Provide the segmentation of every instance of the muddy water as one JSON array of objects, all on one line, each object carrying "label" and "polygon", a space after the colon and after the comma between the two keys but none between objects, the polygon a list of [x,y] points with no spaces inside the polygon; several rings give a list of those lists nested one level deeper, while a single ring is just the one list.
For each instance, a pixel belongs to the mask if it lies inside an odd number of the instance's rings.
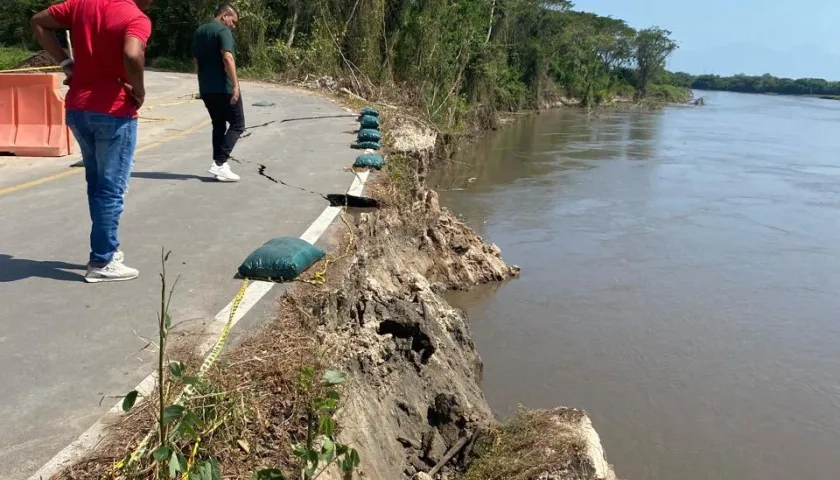
[{"label": "muddy water", "polygon": [[527,118],[487,139],[434,177],[445,203],[501,248],[507,260],[523,267],[522,279],[456,297],[454,302],[469,312],[479,350],[485,362],[485,392],[498,415],[509,415],[520,403],[531,407],[578,406],[590,411],[618,475],[631,480],[775,480],[840,478],[840,101],[710,93],[705,109],[670,109],[657,114],[605,114],[595,118],[568,109]]}]

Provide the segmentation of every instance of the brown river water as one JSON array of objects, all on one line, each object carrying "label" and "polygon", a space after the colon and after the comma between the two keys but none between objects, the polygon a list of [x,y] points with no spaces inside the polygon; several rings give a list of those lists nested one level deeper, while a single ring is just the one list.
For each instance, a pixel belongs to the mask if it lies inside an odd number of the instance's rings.
[{"label": "brown river water", "polygon": [[779,480],[840,478],[840,101],[709,92],[696,92],[707,97],[704,108],[670,108],[658,113],[603,113],[589,116],[572,108],[526,117],[485,139],[433,176],[444,202],[488,240],[500,246],[507,261],[522,266],[522,278],[453,297],[453,303],[469,312],[476,343],[485,363],[484,388],[492,408],[504,418],[520,405],[541,408],[563,405],[583,408],[590,413],[618,475],[629,480]]}]

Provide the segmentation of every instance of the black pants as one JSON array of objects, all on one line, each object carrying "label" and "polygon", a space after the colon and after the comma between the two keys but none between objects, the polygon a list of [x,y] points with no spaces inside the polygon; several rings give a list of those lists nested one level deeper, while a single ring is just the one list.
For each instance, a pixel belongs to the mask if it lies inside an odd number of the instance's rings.
[{"label": "black pants", "polygon": [[241,95],[235,104],[231,104],[231,94],[200,94],[212,121],[212,130],[213,159],[217,165],[223,165],[230,157],[232,151],[245,128],[243,103]]}]

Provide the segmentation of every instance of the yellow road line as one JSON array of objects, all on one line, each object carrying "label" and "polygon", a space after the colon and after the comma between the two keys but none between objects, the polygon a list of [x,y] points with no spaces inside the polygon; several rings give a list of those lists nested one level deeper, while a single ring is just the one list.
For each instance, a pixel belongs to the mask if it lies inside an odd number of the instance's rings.
[{"label": "yellow road line", "polygon": [[[6,188],[0,189],[0,196],[6,195],[54,181],[76,174],[83,172],[84,168],[77,168],[66,171]],[[150,150],[164,144],[192,133],[210,124],[210,120],[205,120],[187,129],[158,141],[138,147],[134,152],[137,154]]]}]

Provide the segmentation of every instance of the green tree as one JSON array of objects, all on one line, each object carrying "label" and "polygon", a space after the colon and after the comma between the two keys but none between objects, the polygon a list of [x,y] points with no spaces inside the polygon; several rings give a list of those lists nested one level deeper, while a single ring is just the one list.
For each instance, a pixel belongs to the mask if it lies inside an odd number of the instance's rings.
[{"label": "green tree", "polygon": [[652,27],[640,31],[634,41],[634,56],[637,72],[636,76],[638,96],[643,98],[646,94],[648,86],[654,78],[664,70],[667,58],[678,48],[677,42],[670,38],[671,32],[657,27]]},{"label": "green tree", "polygon": [[29,23],[30,18],[36,13],[46,8],[52,3],[57,3],[57,1],[43,0],[2,0],[0,3],[0,44],[24,46],[28,48],[35,48],[37,44],[30,30]]},{"label": "green tree", "polygon": [[818,78],[804,78],[798,79],[780,78],[767,74],[759,76],[753,76],[741,74],[727,77],[709,74],[694,76],[684,72],[664,72],[660,78],[660,83],[701,90],[710,90],[729,91],[743,93],[768,93],[786,95],[797,95],[840,96],[840,82],[830,81]]}]

